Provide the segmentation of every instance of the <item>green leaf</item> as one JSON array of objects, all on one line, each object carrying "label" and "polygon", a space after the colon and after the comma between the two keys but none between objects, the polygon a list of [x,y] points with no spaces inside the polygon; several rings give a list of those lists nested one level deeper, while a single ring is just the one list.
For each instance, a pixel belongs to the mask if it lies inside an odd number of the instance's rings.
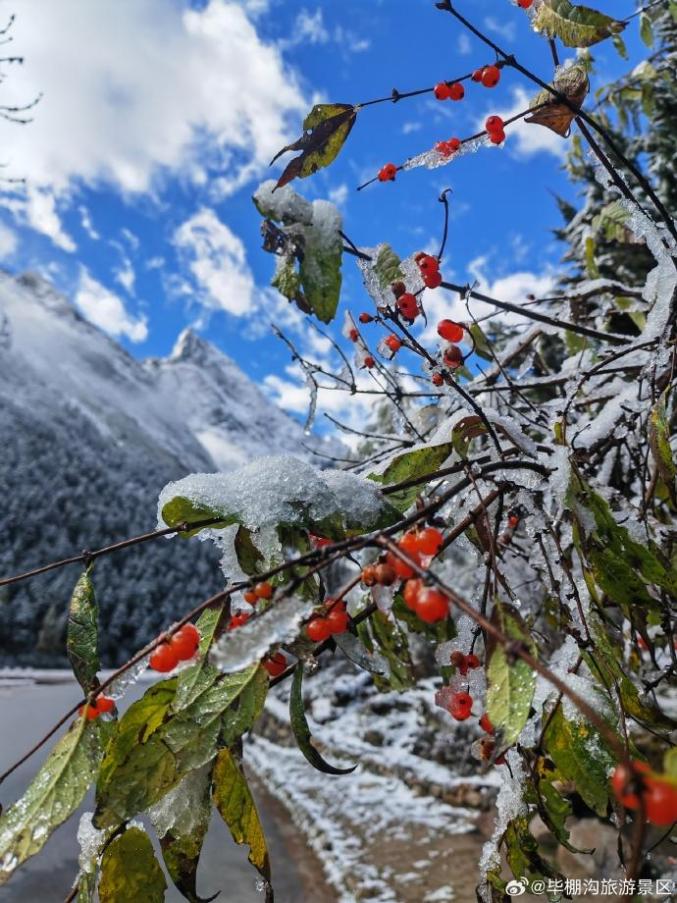
[{"label": "green leaf", "polygon": [[626,24],[588,7],[575,5],[567,0],[544,0],[537,10],[533,20],[533,28],[549,38],[559,38],[566,47],[589,47],[610,36],[620,34],[624,29]]},{"label": "green leaf", "polygon": [[391,619],[384,613],[377,610],[369,619],[369,626],[375,645],[389,663],[389,672],[387,676],[374,675],[374,682],[379,690],[391,690],[400,691],[415,685],[415,679],[412,661],[406,634],[395,620]]},{"label": "green leaf", "polygon": [[[502,743],[509,747],[515,743],[528,719],[536,684],[536,675],[528,664],[519,658],[512,659],[502,645],[495,645],[493,649],[489,648],[489,659],[487,669],[487,710],[492,723],[502,734]],[[536,656],[536,647],[518,612],[512,607],[497,603],[494,608],[492,619],[502,632],[512,640],[527,646],[532,655]]]},{"label": "green leaf", "polygon": [[531,881],[546,878],[557,879],[558,875],[539,853],[538,843],[529,830],[528,820],[527,816],[519,816],[511,821],[508,825],[504,837],[507,863],[516,879],[526,877]]},{"label": "green leaf", "polygon": [[174,885],[190,903],[206,903],[218,896],[218,892],[209,898],[198,897],[196,886],[197,869],[211,814],[211,795],[212,765],[209,764],[186,775],[178,785],[161,799],[155,810],[151,809],[150,818],[157,832],[164,861]]},{"label": "green leaf", "polygon": [[[207,506],[198,504],[187,498],[180,496],[175,496],[162,507],[162,518],[168,527],[176,527],[184,523],[189,524],[195,524],[208,520],[220,518],[220,514]],[[236,518],[232,516],[212,525],[212,529],[220,529],[237,522]],[[179,535],[184,538],[195,536],[202,528],[183,531]]]},{"label": "green leaf", "polygon": [[247,844],[249,848],[249,860],[259,872],[265,883],[266,901],[272,900],[271,873],[267,846],[263,830],[250,789],[239,765],[230,750],[222,749],[219,753],[213,770],[213,801],[237,844]]},{"label": "green leaf", "polygon": [[376,276],[380,287],[383,292],[387,291],[394,282],[400,281],[404,281],[405,277],[401,267],[401,260],[388,243],[379,246],[375,262],[373,265],[373,270]]},{"label": "green leaf", "polygon": [[67,625],[67,652],[74,674],[86,695],[96,687],[98,682],[96,676],[100,666],[97,647],[98,629],[98,607],[95,599],[94,588],[87,569],[78,579],[70,600]]},{"label": "green leaf", "polygon": [[260,566],[264,560],[264,556],[256,546],[253,541],[251,531],[244,526],[240,526],[236,534],[234,542],[234,547],[238,562],[243,572],[251,577],[260,572]]},{"label": "green leaf", "polygon": [[23,862],[40,851],[53,831],[77,810],[96,774],[109,726],[98,720],[92,722],[80,716],[57,743],[21,798],[0,816],[0,885],[5,883]]},{"label": "green leaf", "polygon": [[672,747],[665,752],[663,760],[663,767],[664,773],[674,779],[677,779],[677,747]]},{"label": "green leaf", "polygon": [[319,104],[314,106],[303,122],[304,134],[295,142],[282,148],[271,161],[271,166],[282,154],[292,150],[301,150],[301,155],[291,160],[277,182],[277,187],[281,187],[296,178],[305,178],[314,174],[320,169],[329,165],[338,155],[356,120],[357,108],[348,104]]},{"label": "green leaf", "polygon": [[176,678],[156,684],[138,701],[132,705],[120,720],[102,763],[97,788],[97,807],[94,820],[97,827],[105,827],[128,819],[155,803],[177,784],[187,772],[202,766],[216,756],[225,711],[240,699],[251,682],[259,677],[259,664],[242,671],[212,679],[211,671],[206,668],[191,692],[174,704],[177,685]]},{"label": "green leaf", "polygon": [[617,199],[605,205],[593,219],[591,226],[594,231],[603,233],[606,239],[623,243],[631,242],[633,237],[628,228],[629,212]]},{"label": "green leaf", "polygon": [[677,504],[677,494],[675,490],[675,478],[677,474],[670,441],[670,425],[666,410],[665,393],[650,412],[648,433],[650,448],[659,474],[668,491],[673,504]]},{"label": "green leaf", "polygon": [[154,854],[152,844],[146,833],[141,828],[132,827],[112,840],[104,852],[101,865],[101,874],[98,888],[100,903],[161,903],[165,900],[166,881],[161,868]]},{"label": "green leaf", "polygon": [[537,780],[534,796],[538,799],[538,810],[542,819],[559,843],[572,853],[576,854],[581,853],[590,854],[595,851],[590,849],[581,850],[573,846],[569,840],[570,834],[566,827],[566,820],[572,815],[573,809],[571,801],[560,794],[551,781],[547,780]]},{"label": "green leaf", "polygon": [[[306,239],[299,272],[305,300],[312,311],[322,322],[329,323],[334,319],[338,305],[342,281],[341,270],[343,247],[338,229],[332,231],[316,228],[308,228],[306,232]],[[339,224],[341,218],[336,214]]]},{"label": "green leaf", "polygon": [[[429,446],[402,453],[393,458],[383,472],[378,474],[373,473],[367,478],[386,486],[399,483],[434,473],[453,452],[453,445],[450,441],[439,445]],[[389,501],[401,511],[407,510],[421,490],[419,485],[388,494]]]},{"label": "green leaf", "polygon": [[578,792],[588,806],[601,817],[606,816],[609,799],[609,775],[616,762],[598,732],[586,721],[570,721],[564,716],[563,707],[559,704],[550,720],[544,736],[544,747],[563,778],[574,783]]},{"label": "green leaf", "polygon": [[487,361],[494,361],[495,357],[492,353],[489,341],[479,324],[474,323],[468,328],[474,342],[474,352]]},{"label": "green leaf", "polygon": [[299,748],[303,755],[312,766],[323,773],[335,775],[343,775],[348,774],[355,770],[356,765],[346,768],[338,768],[326,762],[313,745],[310,731],[305,714],[302,692],[303,670],[302,661],[299,661],[294,671],[290,696],[290,718],[292,730]]}]

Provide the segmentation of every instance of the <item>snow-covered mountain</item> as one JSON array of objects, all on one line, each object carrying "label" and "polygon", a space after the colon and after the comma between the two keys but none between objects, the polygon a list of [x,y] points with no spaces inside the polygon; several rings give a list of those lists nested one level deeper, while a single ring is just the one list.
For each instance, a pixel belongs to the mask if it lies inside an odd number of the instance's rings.
[{"label": "snow-covered mountain", "polygon": [[[157,495],[164,484],[191,471],[229,470],[254,457],[285,452],[308,457],[303,445],[320,448],[322,441],[304,436],[301,425],[274,406],[232,360],[188,329],[181,334],[169,358],[138,361],[82,317],[48,282],[32,274],[16,277],[0,272],[0,497],[0,573],[6,574],[153,528]],[[110,663],[133,651],[171,618],[218,587],[218,572],[209,545],[176,539],[152,543],[97,563],[94,574],[105,631],[101,647]],[[0,591],[0,651],[25,661],[35,652],[46,662],[61,648],[67,598],[79,571],[74,567]]]}]

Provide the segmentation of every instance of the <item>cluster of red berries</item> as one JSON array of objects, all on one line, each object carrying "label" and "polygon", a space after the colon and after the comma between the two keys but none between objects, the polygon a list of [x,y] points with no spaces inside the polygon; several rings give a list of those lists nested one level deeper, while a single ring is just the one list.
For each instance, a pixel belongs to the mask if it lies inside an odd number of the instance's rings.
[{"label": "cluster of red berries", "polygon": [[406,581],[403,591],[403,598],[406,606],[417,615],[420,620],[430,624],[445,620],[449,613],[449,601],[447,596],[439,590],[425,585],[424,581],[418,578],[411,578]]},{"label": "cluster of red berries", "polygon": [[490,65],[479,68],[473,72],[471,77],[474,82],[479,83],[488,88],[494,88],[499,83],[501,76],[501,72],[499,67],[495,65]]},{"label": "cluster of red berries", "polygon": [[613,772],[611,783],[615,796],[624,807],[633,810],[643,809],[647,820],[653,824],[660,826],[672,825],[677,819],[677,782],[658,775],[650,769],[648,764],[634,760],[630,767],[620,763]]},{"label": "cluster of red berries", "polygon": [[465,88],[461,82],[457,81],[453,82],[441,82],[435,85],[433,90],[436,99],[441,100],[449,100],[458,101],[462,100],[465,95]]},{"label": "cluster of red berries", "polygon": [[323,642],[333,635],[346,632],[349,625],[349,616],[346,610],[346,605],[344,600],[330,601],[328,605],[328,613],[324,616],[313,616],[306,626],[306,636],[313,642]]},{"label": "cluster of red berries", "polygon": [[492,143],[498,145],[502,144],[505,140],[504,120],[499,115],[490,115],[485,122],[485,129]]},{"label": "cluster of red berries", "polygon": [[463,142],[457,137],[453,137],[446,141],[441,141],[436,144],[435,148],[442,156],[447,157],[451,156],[461,148]]},{"label": "cluster of red berries", "polygon": [[250,590],[244,591],[243,596],[244,600],[249,604],[254,605],[260,600],[268,600],[272,598],[274,590],[272,584],[266,581],[257,584]]},{"label": "cluster of red berries", "polygon": [[[424,559],[431,558],[439,552],[444,540],[442,533],[434,527],[428,527],[419,530],[409,531],[402,536],[398,543],[399,548],[410,558],[420,565]],[[415,575],[413,569],[394,553],[388,553],[387,561],[400,579],[407,580]]]},{"label": "cluster of red berries", "polygon": [[287,660],[283,653],[278,652],[273,655],[266,658],[263,662],[263,666],[271,677],[277,677],[285,671],[287,667]]},{"label": "cluster of red berries", "polygon": [[421,276],[426,287],[433,289],[439,287],[442,281],[441,275],[439,271],[439,262],[438,258],[420,251],[415,257],[415,260],[418,265]]},{"label": "cluster of red berries", "polygon": [[468,671],[479,668],[481,664],[478,656],[473,653],[465,654],[459,650],[455,650],[451,655],[450,660],[451,664],[455,667],[462,676],[467,675]]},{"label": "cluster of red berries", "polygon": [[170,672],[178,665],[179,661],[186,661],[194,657],[200,642],[200,634],[197,628],[191,623],[186,623],[167,640],[162,642],[151,655],[149,661],[150,668],[161,673]]},{"label": "cluster of red berries", "polygon": [[391,181],[395,180],[398,168],[394,163],[386,163],[380,170],[378,174],[378,180],[382,182]]},{"label": "cluster of red berries", "polygon": [[418,302],[416,297],[413,293],[407,292],[404,283],[400,282],[396,282],[391,285],[392,291],[396,299],[396,306],[400,315],[412,323],[420,313]]},{"label": "cluster of red berries", "polygon": [[365,586],[370,587],[377,585],[390,586],[396,582],[397,576],[396,570],[388,563],[369,564],[362,570],[361,581]]},{"label": "cluster of red berries", "polygon": [[93,720],[97,718],[102,714],[112,711],[115,707],[115,700],[102,694],[96,697],[93,701],[84,705],[79,708],[79,716],[84,716],[89,720]]}]

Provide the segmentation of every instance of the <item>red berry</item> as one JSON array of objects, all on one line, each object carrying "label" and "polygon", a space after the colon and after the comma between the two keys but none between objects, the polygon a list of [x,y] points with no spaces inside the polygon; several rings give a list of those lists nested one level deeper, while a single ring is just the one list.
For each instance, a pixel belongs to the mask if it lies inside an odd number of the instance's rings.
[{"label": "red berry", "polygon": [[464,364],[463,355],[461,349],[456,345],[450,345],[444,352],[443,357],[445,365],[451,369],[456,369]]},{"label": "red berry", "polygon": [[375,573],[376,581],[379,585],[386,586],[390,586],[396,582],[397,574],[390,564],[382,563],[375,566]]},{"label": "red berry", "polygon": [[416,559],[418,556],[418,542],[416,533],[409,531],[402,536],[398,543],[399,547],[410,556]]},{"label": "red berry", "polygon": [[309,639],[314,642],[321,642],[329,638],[332,633],[332,628],[330,623],[327,618],[317,617],[311,620],[306,626],[306,634]]},{"label": "red berry", "polygon": [[468,669],[475,669],[480,667],[481,663],[477,655],[470,653],[467,657],[466,662]]},{"label": "red berry", "polygon": [[445,82],[441,82],[436,84],[434,88],[434,96],[439,100],[446,100],[450,98],[450,86]]},{"label": "red berry", "polygon": [[418,599],[418,597],[424,586],[423,581],[418,578],[407,579],[403,589],[403,598],[406,606],[413,611],[415,610]]},{"label": "red berry", "polygon": [[200,640],[200,635],[198,630],[191,624],[186,624],[177,631],[169,640],[169,647],[176,656],[179,661],[187,660],[193,657],[198,648]]},{"label": "red berry", "polygon": [[458,137],[452,137],[447,143],[451,153],[456,153],[460,148],[463,142]]},{"label": "red berry", "polygon": [[472,697],[466,691],[458,691],[452,698],[449,708],[450,713],[456,720],[461,721],[465,720],[470,717],[473,703]]},{"label": "red berry", "polygon": [[451,653],[450,660],[451,665],[457,669],[462,676],[466,676],[468,669],[467,662],[467,658],[464,653],[459,650],[456,650]]},{"label": "red berry", "polygon": [[462,340],[464,335],[464,330],[461,325],[448,319],[444,319],[438,323],[437,330],[439,336],[444,339],[451,342],[458,342]]},{"label": "red berry", "polygon": [[271,677],[277,677],[285,671],[287,666],[287,662],[286,658],[283,654],[279,652],[268,658],[264,659],[263,666]]},{"label": "red berry", "polygon": [[228,626],[228,631],[233,630],[238,628],[246,624],[250,617],[249,613],[242,611],[233,615],[230,619]]},{"label": "red berry", "polygon": [[363,361],[363,366],[368,369],[374,368],[375,364],[375,360],[372,355],[367,355]]},{"label": "red berry", "polygon": [[99,716],[99,712],[95,701],[94,703],[82,705],[78,710],[78,714],[81,716],[85,716],[89,721],[94,720]]},{"label": "red berry", "polygon": [[273,586],[269,582],[265,581],[258,584],[254,587],[254,591],[259,599],[268,599],[272,598],[273,592]]},{"label": "red berry", "polygon": [[510,515],[508,518],[508,526],[512,529],[516,529],[519,524],[519,517],[516,515]]},{"label": "red berry", "polygon": [[499,83],[501,75],[500,70],[497,66],[491,65],[485,67],[482,73],[482,78],[481,80],[483,85],[488,88],[493,88]]},{"label": "red berry", "polygon": [[419,268],[424,277],[429,274],[436,273],[439,271],[439,263],[438,259],[432,256],[426,256],[419,261]]},{"label": "red berry", "polygon": [[78,711],[80,716],[85,715],[88,720],[94,720],[102,714],[112,711],[115,707],[115,700],[102,694],[96,697],[93,702],[81,706]]},{"label": "red berry", "polygon": [[359,334],[357,329],[356,328],[352,328],[349,332],[349,337],[350,341],[355,342],[357,342],[359,338]]},{"label": "red berry", "polygon": [[388,348],[394,353],[395,353],[401,348],[402,344],[401,340],[395,335],[391,334],[385,339],[385,343]]},{"label": "red berry", "polygon": [[389,552],[387,559],[387,562],[393,569],[398,577],[404,580],[407,580],[415,575],[412,568],[403,561],[397,556]]},{"label": "red berry", "polygon": [[525,9],[527,9],[531,7],[533,3],[533,0],[517,0],[517,4],[520,8]]},{"label": "red berry", "polygon": [[95,704],[99,713],[106,713],[112,711],[115,707],[115,700],[102,694],[96,697]]},{"label": "red berry", "polygon": [[448,599],[443,593],[435,589],[425,589],[419,594],[416,606],[416,613],[420,619],[428,623],[434,623],[446,619],[449,613],[448,604]]},{"label": "red berry", "polygon": [[502,129],[501,131],[496,131],[489,134],[489,139],[492,144],[499,145],[504,142],[506,137],[505,133]]},{"label": "red berry", "polygon": [[431,380],[434,385],[439,387],[443,385],[444,381],[443,377],[440,372],[435,371],[432,375]]},{"label": "red berry", "polygon": [[463,84],[459,82],[453,82],[449,87],[449,96],[451,100],[455,101],[459,101],[463,98],[465,94],[465,90]]},{"label": "red berry", "polygon": [[397,171],[396,165],[392,163],[388,163],[382,167],[378,174],[378,180],[382,182],[395,180]]},{"label": "red berry", "polygon": [[453,152],[450,146],[450,143],[446,141],[441,141],[436,144],[435,148],[441,155],[446,157],[450,156]]},{"label": "red berry", "polygon": [[481,82],[483,74],[483,68],[473,70],[471,77],[472,81],[477,82]]},{"label": "red berry", "polygon": [[[615,769],[611,778],[611,782],[612,788],[616,797],[621,804],[627,808],[636,809],[639,807],[639,798],[632,785],[638,780],[636,776],[648,773],[650,770],[648,764],[638,761],[632,761],[632,768],[628,768],[625,764],[619,764]],[[643,787],[645,782],[640,778]]]},{"label": "red berry", "polygon": [[668,826],[677,820],[677,787],[668,781],[651,779],[647,779],[647,787],[644,798],[646,817],[650,823],[660,826]]},{"label": "red berry", "polygon": [[177,666],[179,659],[173,648],[167,643],[161,643],[154,651],[151,655],[149,661],[150,668],[161,673],[166,673],[171,671]]},{"label": "red berry", "polygon": [[413,320],[417,317],[419,312],[418,308],[418,304],[414,295],[410,293],[406,292],[397,297],[396,305],[398,310],[406,319]]},{"label": "red berry", "polygon": [[487,713],[484,713],[479,720],[479,727],[487,733],[491,735],[495,734],[495,729]]},{"label": "red berry", "polygon": [[391,290],[395,298],[399,298],[402,294],[406,292],[406,288],[405,284],[401,281],[397,281],[391,284]]},{"label": "red berry", "polygon": [[243,597],[246,602],[254,606],[258,600],[258,597],[256,593],[253,589],[249,589],[243,593]]},{"label": "red berry", "polygon": [[434,271],[434,272],[423,274],[423,280],[427,288],[433,289],[439,287],[442,281],[441,275],[438,271]]},{"label": "red berry", "polygon": [[504,120],[500,116],[496,115],[492,115],[487,118],[485,125],[485,130],[491,134],[491,133],[503,131],[504,127]]},{"label": "red berry", "polygon": [[373,565],[367,565],[362,571],[361,580],[364,585],[369,587],[374,586],[377,582],[376,571],[376,567]]},{"label": "red berry", "polygon": [[430,527],[422,529],[416,534],[417,546],[418,551],[425,555],[430,556],[436,555],[444,541],[443,534],[435,528]]},{"label": "red berry", "polygon": [[368,313],[364,312],[360,314],[358,318],[361,323],[367,324],[373,321],[374,317]]},{"label": "red berry", "polygon": [[331,630],[331,634],[340,634],[347,631],[349,624],[349,617],[344,607],[337,604],[328,614],[326,619],[330,626]]},{"label": "red berry", "polygon": [[310,533],[309,534],[309,539],[312,545],[316,548],[324,548],[329,546],[333,544],[333,540]]}]

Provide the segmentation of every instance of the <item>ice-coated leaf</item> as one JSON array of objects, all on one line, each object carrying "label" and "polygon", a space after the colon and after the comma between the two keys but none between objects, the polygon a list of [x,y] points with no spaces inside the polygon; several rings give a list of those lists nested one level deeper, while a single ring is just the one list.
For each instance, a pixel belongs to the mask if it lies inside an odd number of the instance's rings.
[{"label": "ice-coated leaf", "polygon": [[607,239],[624,243],[634,242],[633,234],[628,230],[629,210],[618,201],[613,201],[603,207],[592,222],[592,229],[597,232],[602,232]]},{"label": "ice-coated leaf", "polygon": [[303,122],[304,134],[295,142],[282,148],[274,157],[271,164],[287,151],[298,150],[302,153],[291,160],[278,180],[277,184],[279,188],[296,178],[305,178],[312,175],[320,169],[329,165],[338,155],[356,120],[357,110],[352,104],[316,104]]},{"label": "ice-coated leaf", "polygon": [[587,95],[589,88],[589,80],[584,67],[580,65],[576,65],[558,69],[553,82],[553,87],[562,95],[566,97],[569,102],[575,109],[557,99],[549,92],[544,90],[534,97],[530,104],[530,108],[537,108],[524,120],[528,123],[541,125],[546,127],[563,137],[568,137],[570,130],[571,124]]},{"label": "ice-coated leaf", "polygon": [[[435,445],[430,445],[414,449],[395,456],[381,473],[371,473],[368,478],[384,485],[391,485],[422,476],[429,473],[433,474],[449,456],[453,451],[453,446],[451,442]],[[387,494],[390,502],[398,507],[400,511],[406,510],[422,489],[422,485]]]},{"label": "ice-coated leaf", "polygon": [[5,883],[23,862],[40,851],[53,831],[77,809],[94,779],[102,756],[102,748],[111,726],[98,720],[92,722],[80,716],[55,746],[20,799],[8,808],[0,817],[0,885]]},{"label": "ice-coated leaf", "polygon": [[666,410],[665,396],[662,396],[650,412],[649,421],[649,441],[652,454],[659,474],[668,491],[673,504],[677,505],[677,494],[675,488],[675,478],[677,473],[670,443],[670,426]]},{"label": "ice-coated leaf", "polygon": [[230,831],[235,842],[249,845],[249,860],[259,872],[264,882],[266,903],[272,900],[271,870],[265,837],[252,794],[239,764],[229,749],[221,749],[217,757],[212,777],[213,787],[212,792],[215,805]]},{"label": "ice-coated leaf", "polygon": [[354,771],[357,765],[346,768],[338,768],[328,763],[324,759],[313,745],[310,730],[306,719],[302,692],[303,674],[302,662],[299,662],[294,672],[290,696],[290,723],[299,749],[310,764],[319,771],[333,775],[345,775]]},{"label": "ice-coated leaf", "polygon": [[206,903],[218,896],[218,892],[210,897],[202,898],[197,895],[196,882],[198,864],[211,813],[211,779],[213,767],[211,763],[187,774],[178,785],[161,799],[148,813],[158,836],[165,865],[174,884],[184,897],[192,903]]},{"label": "ice-coated leaf", "polygon": [[132,705],[120,720],[102,763],[97,789],[96,827],[105,827],[127,819],[153,805],[178,784],[186,773],[207,763],[216,755],[225,711],[239,699],[251,681],[256,678],[259,668],[259,664],[238,673],[218,676],[213,682],[208,671],[193,691],[187,704],[177,709],[174,705],[177,683],[176,678],[155,685],[138,701]]},{"label": "ice-coated leaf", "polygon": [[567,0],[542,0],[535,13],[533,20],[534,29],[549,38],[559,38],[565,46],[577,48],[589,47],[610,36],[622,32],[626,24],[594,9],[572,3]]},{"label": "ice-coated leaf", "polygon": [[650,48],[654,45],[654,37],[652,23],[650,16],[645,13],[640,14],[639,29],[640,36],[645,45]]},{"label": "ice-coated leaf", "polygon": [[602,818],[606,815],[609,798],[609,775],[615,761],[598,732],[586,721],[582,720],[573,722],[566,718],[561,705],[555,711],[548,724],[544,738],[545,750],[555,764],[562,778],[573,782],[578,792],[585,802]]},{"label": "ice-coated leaf", "polygon": [[373,267],[373,271],[375,274],[382,292],[387,292],[394,281],[404,281],[405,277],[401,267],[401,261],[399,257],[388,244],[381,244],[379,248]]},{"label": "ice-coated leaf", "polygon": [[359,625],[359,636],[365,639],[368,631],[370,641],[369,646],[374,648],[374,652],[379,651],[388,664],[388,672],[384,675],[375,674],[374,679],[375,684],[380,691],[394,690],[401,691],[415,685],[414,670],[406,633],[395,619],[390,619],[383,611],[376,611],[370,618]]},{"label": "ice-coated leaf", "polygon": [[98,888],[100,903],[163,903],[167,886],[163,872],[155,856],[152,844],[146,833],[140,827],[131,827],[112,840],[105,850],[102,858],[100,879]]},{"label": "ice-coated leaf", "polygon": [[[528,719],[536,684],[536,676],[530,666],[521,659],[511,656],[502,645],[496,644],[492,649],[489,645],[489,659],[487,669],[487,711],[494,726],[502,732],[502,743],[509,747],[517,740]],[[493,620],[505,635],[516,642],[525,644],[533,656],[537,655],[535,645],[518,612],[509,605],[497,604],[494,609]]]},{"label": "ice-coated leaf", "polygon": [[387,501],[373,482],[351,473],[334,470],[319,471],[306,462],[291,456],[261,458],[237,470],[226,473],[194,474],[165,486],[159,498],[159,523],[165,526],[175,526],[186,519],[190,524],[202,518],[205,510],[222,519],[221,525],[239,523],[253,530],[271,526],[301,527],[319,535],[334,539],[391,525],[401,517],[399,511]]},{"label": "ice-coated leaf", "polygon": [[259,565],[263,562],[264,557],[253,541],[251,531],[244,527],[240,526],[237,531],[234,541],[235,552],[241,570],[247,575],[252,576],[256,574],[259,570]]},{"label": "ice-coated leaf", "polygon": [[100,666],[97,647],[98,627],[98,609],[93,586],[88,569],[78,579],[70,600],[67,624],[67,653],[76,678],[86,695],[97,685],[96,676]]}]

